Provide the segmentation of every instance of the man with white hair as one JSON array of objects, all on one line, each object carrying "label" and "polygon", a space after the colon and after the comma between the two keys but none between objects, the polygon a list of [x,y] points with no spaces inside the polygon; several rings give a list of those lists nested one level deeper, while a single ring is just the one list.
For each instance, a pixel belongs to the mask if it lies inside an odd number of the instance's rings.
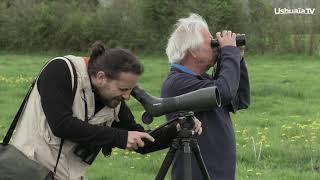
[{"label": "man with white hair", "polygon": [[[208,28],[206,21],[200,16],[196,14],[192,14],[188,17],[179,19],[168,41],[166,53],[171,64],[171,69],[167,78],[164,82],[161,91],[161,97],[171,97],[208,87],[216,86],[220,92],[222,107],[206,111],[196,112],[195,115],[202,123],[203,133],[197,138],[204,161],[206,167],[211,178],[217,180],[230,180],[235,179],[236,155],[235,136],[229,112],[234,112],[240,109],[244,109],[248,107],[250,102],[250,91],[248,75],[246,66],[239,49],[236,45],[236,34],[229,31],[217,32],[216,37],[219,44],[219,48],[213,48],[211,45],[212,36]],[[178,180],[184,172],[181,151],[178,151],[173,163],[172,176],[172,180]],[[199,180],[203,178],[202,174],[194,157],[192,157],[192,180]],[[216,64],[219,64],[218,70],[212,78],[206,72]],[[167,114],[167,119],[171,119],[175,117],[176,113]]]}]

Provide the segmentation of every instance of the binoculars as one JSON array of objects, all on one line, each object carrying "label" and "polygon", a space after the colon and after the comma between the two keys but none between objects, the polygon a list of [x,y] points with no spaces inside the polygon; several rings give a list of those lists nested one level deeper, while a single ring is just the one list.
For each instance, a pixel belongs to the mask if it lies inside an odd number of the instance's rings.
[{"label": "binoculars", "polygon": [[[247,43],[246,42],[245,34],[237,34],[236,37],[236,45],[239,46],[243,46]],[[217,39],[212,39],[211,42],[211,47],[214,48],[219,46],[219,43]]]}]

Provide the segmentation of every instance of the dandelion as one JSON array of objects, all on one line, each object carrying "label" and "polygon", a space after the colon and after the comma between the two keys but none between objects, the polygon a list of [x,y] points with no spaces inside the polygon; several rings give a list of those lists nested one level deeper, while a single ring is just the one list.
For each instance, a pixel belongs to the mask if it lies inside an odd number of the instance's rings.
[{"label": "dandelion", "polygon": [[247,145],[245,144],[241,147],[245,148]]}]

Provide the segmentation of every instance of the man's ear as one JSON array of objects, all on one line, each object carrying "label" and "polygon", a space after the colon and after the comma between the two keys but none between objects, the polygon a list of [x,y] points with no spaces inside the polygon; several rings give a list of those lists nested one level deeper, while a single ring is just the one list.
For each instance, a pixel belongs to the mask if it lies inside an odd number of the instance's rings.
[{"label": "man's ear", "polygon": [[98,82],[103,82],[106,78],[106,76],[104,72],[103,71],[99,71],[97,72],[95,77]]}]

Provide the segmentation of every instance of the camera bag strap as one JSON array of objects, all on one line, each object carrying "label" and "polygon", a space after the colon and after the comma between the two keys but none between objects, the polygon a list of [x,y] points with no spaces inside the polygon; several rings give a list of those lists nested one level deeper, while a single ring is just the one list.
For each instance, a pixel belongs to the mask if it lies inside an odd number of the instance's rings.
[{"label": "camera bag strap", "polygon": [[[10,126],[3,140],[3,144],[5,145],[9,144],[11,138],[13,134],[15,128],[19,120],[21,114],[33,89],[38,78],[35,78],[32,83],[23,101]],[[74,99],[77,88],[77,75],[74,64],[73,64],[71,60],[65,57],[64,58],[69,61],[72,67],[73,74],[74,78],[74,84],[72,92],[73,101]],[[64,139],[61,138],[61,140],[58,155],[55,167],[54,168],[54,173],[55,175],[56,171],[60,157],[63,145]],[[47,64],[44,66],[45,67]]]}]

